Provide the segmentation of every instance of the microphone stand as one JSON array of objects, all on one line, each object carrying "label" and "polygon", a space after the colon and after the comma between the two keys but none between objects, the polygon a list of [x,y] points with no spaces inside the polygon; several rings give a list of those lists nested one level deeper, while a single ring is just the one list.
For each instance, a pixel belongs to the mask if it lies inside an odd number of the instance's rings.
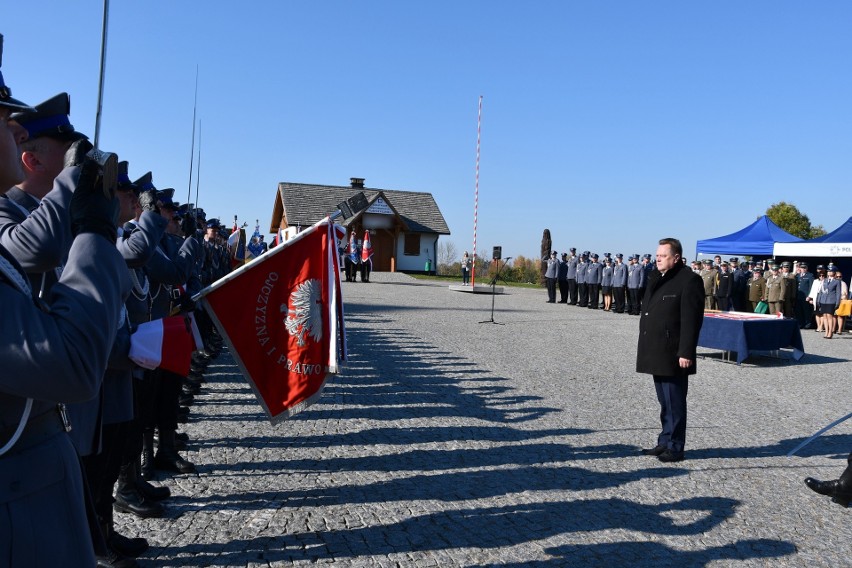
[{"label": "microphone stand", "polygon": [[489,320],[480,321],[479,323],[490,323],[498,325],[505,325],[504,323],[496,322],[494,319],[495,297],[495,289],[497,280],[500,278],[500,272],[505,266],[508,260],[509,260],[513,257],[507,257],[503,263],[503,267],[500,266],[500,260],[496,258],[497,268],[495,274],[490,283],[492,289],[491,292],[492,299],[491,308],[491,314]]}]

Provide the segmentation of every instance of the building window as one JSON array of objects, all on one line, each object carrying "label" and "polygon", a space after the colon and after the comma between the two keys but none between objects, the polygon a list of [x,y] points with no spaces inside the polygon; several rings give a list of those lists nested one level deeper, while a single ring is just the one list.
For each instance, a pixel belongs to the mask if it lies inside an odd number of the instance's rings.
[{"label": "building window", "polygon": [[420,256],[420,234],[412,234],[408,233],[405,234],[404,247],[404,255],[413,256]]}]

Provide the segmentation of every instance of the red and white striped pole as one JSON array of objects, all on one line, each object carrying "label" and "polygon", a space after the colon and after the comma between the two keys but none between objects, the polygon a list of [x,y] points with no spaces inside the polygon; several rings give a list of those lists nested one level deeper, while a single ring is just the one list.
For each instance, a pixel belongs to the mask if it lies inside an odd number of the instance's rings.
[{"label": "red and white striped pole", "polygon": [[479,96],[477,128],[476,157],[475,180],[474,218],[473,231],[473,256],[471,272],[471,288],[475,288],[476,252],[477,228],[478,204],[479,170],[480,156],[481,117],[482,109],[482,96]]}]

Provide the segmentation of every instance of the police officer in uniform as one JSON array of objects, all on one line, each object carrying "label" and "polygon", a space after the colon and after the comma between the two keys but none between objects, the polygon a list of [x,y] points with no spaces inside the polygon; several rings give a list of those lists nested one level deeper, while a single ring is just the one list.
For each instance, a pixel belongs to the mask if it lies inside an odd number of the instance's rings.
[{"label": "police officer in uniform", "polygon": [[783,313],[786,318],[795,318],[795,306],[797,295],[797,287],[796,276],[792,269],[792,265],[788,260],[781,263],[781,273],[784,283],[784,290]]},{"label": "police officer in uniform", "polygon": [[578,301],[577,280],[577,269],[578,259],[576,253],[576,248],[573,247],[569,249],[570,253],[568,258],[567,267],[567,274],[569,293],[569,303],[572,305],[577,305]]},{"label": "police officer in uniform", "polygon": [[635,254],[629,257],[627,292],[628,292],[628,313],[631,315],[639,315],[640,303],[639,294],[644,274],[640,265],[638,264],[639,256]]},{"label": "police officer in uniform", "polygon": [[586,271],[586,284],[588,291],[588,309],[598,309],[599,305],[600,288],[602,279],[602,266],[598,261],[599,256],[596,253],[591,255],[591,260]]},{"label": "police officer in uniform", "polygon": [[615,264],[613,268],[613,280],[612,287],[614,310],[617,313],[624,313],[625,307],[625,295],[628,277],[628,267],[623,264],[623,254],[619,253],[615,255]]},{"label": "police officer in uniform", "polygon": [[556,303],[556,291],[559,263],[557,251],[552,251],[550,257],[544,260],[546,263],[545,279],[548,298],[547,303]]},{"label": "police officer in uniform", "polygon": [[730,264],[726,261],[721,261],[720,268],[717,278],[716,293],[716,300],[717,308],[722,311],[728,311],[732,308],[731,301],[733,293],[733,274],[730,269]]},{"label": "police officer in uniform", "polygon": [[795,313],[800,329],[809,329],[812,327],[813,315],[813,304],[807,300],[813,286],[814,278],[813,274],[809,272],[807,262],[798,262],[796,278],[797,285],[796,294]]},{"label": "police officer in uniform", "polygon": [[581,254],[577,267],[578,306],[583,308],[588,307],[589,301],[589,292],[587,284],[587,271],[589,263],[589,252],[587,250]]},{"label": "police officer in uniform", "polygon": [[558,283],[560,295],[560,299],[558,303],[567,304],[569,292],[568,285],[568,257],[567,253],[563,253],[558,268]]},{"label": "police officer in uniform", "polygon": [[[74,194],[68,206],[72,241],[61,277],[46,299],[52,309],[41,310],[28,279],[15,258],[0,245],[0,303],[4,307],[0,328],[7,346],[1,361],[4,371],[0,376],[0,470],[5,478],[0,486],[0,548],[6,551],[4,558],[11,566],[32,566],[95,565],[93,539],[88,528],[80,463],[68,434],[64,411],[57,403],[83,402],[97,395],[119,319],[122,298],[128,287],[124,264],[115,248],[114,187],[115,155],[100,156],[100,163],[83,155],[86,148],[84,143],[72,146],[65,160],[66,166],[55,181]],[[27,131],[11,118],[11,112],[34,110],[14,98],[0,74],[0,194],[24,180],[20,146],[27,138]],[[46,539],[32,538],[36,535],[45,535]]]}]

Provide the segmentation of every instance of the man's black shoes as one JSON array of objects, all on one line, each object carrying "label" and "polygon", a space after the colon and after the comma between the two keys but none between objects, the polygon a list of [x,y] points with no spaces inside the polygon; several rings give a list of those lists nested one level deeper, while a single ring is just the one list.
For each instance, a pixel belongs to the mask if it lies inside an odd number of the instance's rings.
[{"label": "man's black shoes", "polygon": [[665,463],[670,463],[682,461],[684,458],[684,452],[682,451],[678,452],[667,449],[656,457],[658,460]]},{"label": "man's black shoes", "polygon": [[643,449],[641,450],[642,454],[652,456],[659,456],[665,452],[667,448],[663,446],[658,445],[653,448]]}]

